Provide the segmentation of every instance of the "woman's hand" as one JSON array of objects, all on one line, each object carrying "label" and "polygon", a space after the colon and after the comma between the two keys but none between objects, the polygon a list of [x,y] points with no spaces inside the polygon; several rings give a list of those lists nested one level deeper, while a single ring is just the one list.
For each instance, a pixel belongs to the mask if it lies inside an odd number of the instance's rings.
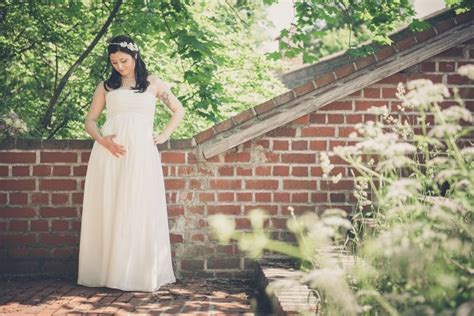
[{"label": "woman's hand", "polygon": [[99,143],[112,153],[114,156],[119,157],[119,155],[124,155],[126,152],[123,145],[120,145],[116,143],[111,139],[117,136],[113,133],[112,135],[108,135],[103,137],[100,139]]},{"label": "woman's hand", "polygon": [[153,140],[155,145],[158,144],[160,144],[165,142],[170,138],[166,135],[161,133],[154,132],[153,135]]}]

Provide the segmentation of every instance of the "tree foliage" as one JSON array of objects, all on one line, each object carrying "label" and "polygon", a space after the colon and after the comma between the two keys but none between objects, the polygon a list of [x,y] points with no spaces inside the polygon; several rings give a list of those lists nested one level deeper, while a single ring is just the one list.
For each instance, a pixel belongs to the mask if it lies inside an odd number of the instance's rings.
[{"label": "tree foliage", "polygon": [[[88,138],[84,131],[83,120],[89,107],[95,86],[111,72],[107,62],[105,40],[122,32],[134,38],[141,50],[149,72],[155,73],[169,83],[187,111],[185,121],[172,137],[189,137],[213,124],[284,91],[284,85],[273,75],[279,68],[278,63],[267,60],[257,52],[253,34],[258,34],[257,21],[263,18],[263,6],[247,2],[214,2],[182,0],[138,1],[18,1],[9,0],[0,5],[0,44],[1,114],[13,110],[28,123],[30,136],[40,138]],[[157,106],[155,128],[162,129],[172,114],[165,106]],[[99,124],[103,123],[105,114],[99,119]]]}]

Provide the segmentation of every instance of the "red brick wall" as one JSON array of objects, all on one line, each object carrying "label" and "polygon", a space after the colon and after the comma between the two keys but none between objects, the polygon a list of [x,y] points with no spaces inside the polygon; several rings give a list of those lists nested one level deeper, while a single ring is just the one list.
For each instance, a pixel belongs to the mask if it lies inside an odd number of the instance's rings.
[{"label": "red brick wall", "polygon": [[[245,258],[236,245],[219,245],[210,240],[207,221],[208,215],[222,213],[234,216],[237,229],[248,229],[250,225],[246,215],[254,206],[263,206],[272,216],[270,225],[275,238],[292,240],[285,228],[285,222],[289,215],[287,208],[290,204],[298,215],[306,211],[320,211],[330,205],[352,211],[354,199],[351,192],[353,186],[349,168],[338,159],[332,159],[337,166],[333,173],[343,172],[344,178],[337,184],[329,183],[321,177],[322,171],[319,165],[319,152],[347,143],[354,124],[372,117],[365,112],[369,107],[386,105],[395,112],[399,103],[395,96],[397,82],[423,77],[452,86],[458,86],[470,110],[474,111],[474,84],[454,73],[458,67],[469,62],[474,63],[474,41],[462,44],[405,71],[384,79],[345,98],[332,103],[318,111],[304,116],[263,136],[243,144],[233,150],[204,161],[198,159],[195,150],[186,145],[189,141],[173,141],[170,146],[160,144],[167,195],[173,258],[177,275],[182,276],[197,274],[204,276],[245,276],[252,271],[252,261]],[[80,227],[80,218],[84,178],[92,140],[51,141],[31,140],[19,140],[15,142],[5,142],[0,145],[0,273],[76,273]]]}]

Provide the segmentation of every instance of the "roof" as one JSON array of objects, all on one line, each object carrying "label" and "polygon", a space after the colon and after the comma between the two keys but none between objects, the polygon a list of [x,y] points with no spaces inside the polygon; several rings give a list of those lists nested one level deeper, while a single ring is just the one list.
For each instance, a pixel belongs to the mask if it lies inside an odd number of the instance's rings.
[{"label": "roof", "polygon": [[291,84],[289,90],[223,121],[217,123],[213,126],[195,135],[191,138],[182,140],[172,140],[168,145],[172,148],[184,148],[197,146],[199,154],[208,159],[249,140],[264,134],[309,113],[313,112],[328,104],[351,94],[365,87],[432,57],[448,49],[464,42],[474,37],[474,10],[457,15],[453,9],[444,9],[422,19],[432,26],[422,32],[413,32],[406,26],[388,36],[394,41],[391,45],[377,46],[371,43],[376,49],[374,54],[358,58],[352,57],[346,52],[342,52],[328,56],[317,63],[294,70],[283,75],[282,79],[284,83]]}]

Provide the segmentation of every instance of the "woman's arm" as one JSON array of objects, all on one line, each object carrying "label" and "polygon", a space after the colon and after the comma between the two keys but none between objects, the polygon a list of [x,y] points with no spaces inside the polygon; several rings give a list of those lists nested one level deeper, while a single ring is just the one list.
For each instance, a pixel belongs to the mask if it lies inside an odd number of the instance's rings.
[{"label": "woman's arm", "polygon": [[183,118],[185,114],[185,110],[181,103],[177,98],[172,92],[168,84],[155,76],[153,76],[157,83],[158,96],[162,101],[173,113],[172,117],[161,133],[164,139],[155,139],[155,143],[160,143],[164,142],[169,139],[171,135],[178,126]]},{"label": "woman's arm", "polygon": [[101,81],[96,88],[93,97],[90,109],[85,119],[85,129],[88,134],[93,138],[100,143],[104,139],[100,132],[97,126],[97,120],[103,110],[105,103],[105,90],[103,86],[103,81]]}]

